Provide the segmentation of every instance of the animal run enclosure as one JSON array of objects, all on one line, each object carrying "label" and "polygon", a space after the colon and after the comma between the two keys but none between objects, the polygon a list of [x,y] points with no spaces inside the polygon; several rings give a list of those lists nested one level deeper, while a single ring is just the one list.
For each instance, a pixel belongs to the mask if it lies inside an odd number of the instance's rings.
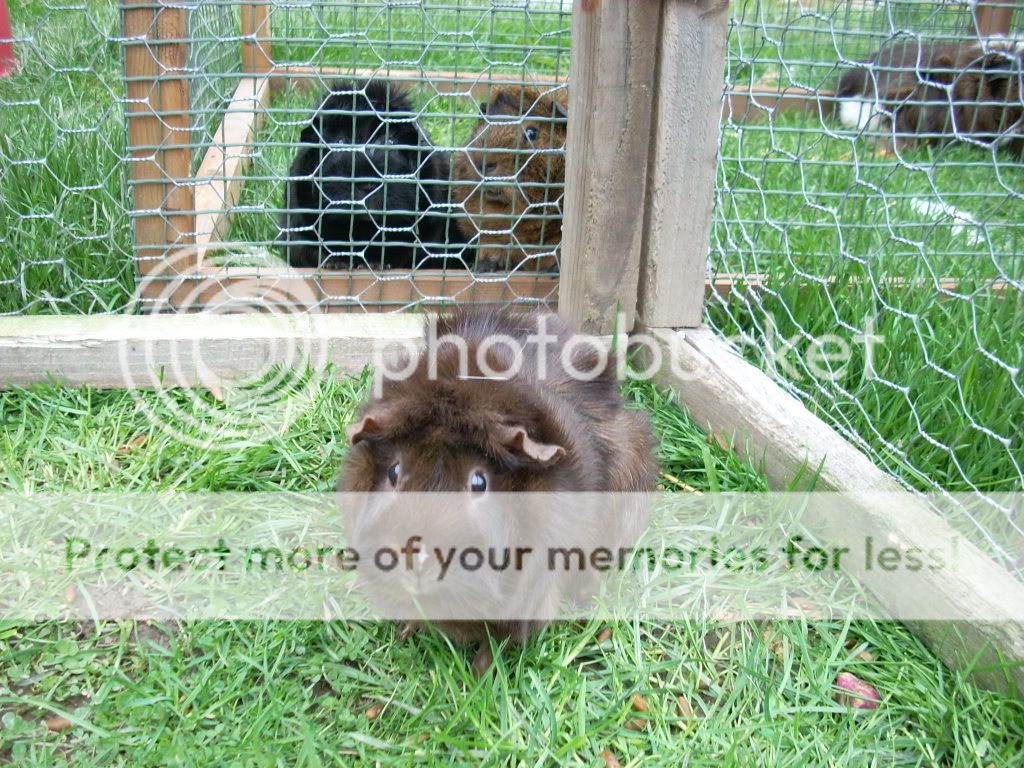
[{"label": "animal run enclosure", "polygon": [[[1024,488],[1024,167],[1019,150],[1022,16],[1013,2],[629,0],[454,0],[450,2],[125,2],[104,17],[93,7],[52,12],[98,32],[120,67],[90,124],[70,127],[79,139],[95,138],[112,161],[97,184],[73,183],[51,152],[36,156],[0,136],[0,184],[0,312],[11,315],[0,338],[0,379],[17,385],[55,376],[71,383],[117,387],[180,354],[168,383],[194,387],[213,373],[228,378],[276,361],[275,343],[297,334],[347,372],[361,371],[376,340],[416,336],[419,320],[397,310],[432,310],[462,302],[556,306],[594,333],[650,331],[679,366],[659,373],[702,427],[760,463],[778,488],[810,466],[823,490],[959,492],[978,498],[958,519],[939,519],[922,501],[894,519],[866,518],[898,544],[954,527],[970,538],[958,576],[935,575],[934,592],[963,623],[914,629],[951,664],[1024,658],[1024,628],[988,615],[1024,616],[1024,522],[998,494]],[[73,66],[37,40],[45,30],[14,29],[22,70],[47,69],[69,79],[101,65]],[[838,330],[850,338],[885,338],[874,359],[855,344],[849,362],[786,353]],[[984,100],[1001,111],[994,129],[956,118],[908,125],[906,107],[931,102],[948,116]],[[13,192],[37,166],[57,177],[63,191],[41,205]],[[0,81],[0,101],[30,124],[53,105]],[[128,286],[107,271],[90,272],[91,256],[105,248],[132,267]],[[231,315],[254,307],[304,318],[298,330]],[[66,224],[67,195],[97,200],[92,219]],[[36,317],[81,306],[81,294],[115,317]],[[401,172],[370,155],[378,150],[414,158]],[[26,248],[36,230],[47,233],[52,252]],[[331,120],[362,140],[331,142]],[[397,216],[387,186],[410,193]],[[971,75],[1002,90],[963,90]],[[985,683],[1006,687],[1005,674],[980,671]],[[386,96],[374,101],[368,82],[387,83]],[[1024,671],[1010,673],[1024,691]]]}]

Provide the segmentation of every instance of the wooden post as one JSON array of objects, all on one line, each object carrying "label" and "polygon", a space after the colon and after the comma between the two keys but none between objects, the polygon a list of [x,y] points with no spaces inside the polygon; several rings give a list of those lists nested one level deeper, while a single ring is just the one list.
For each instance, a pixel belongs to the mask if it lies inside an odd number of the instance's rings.
[{"label": "wooden post", "polygon": [[192,185],[192,139],[188,71],[188,10],[164,5],[162,0],[125,0],[124,13],[126,75],[128,103],[129,148],[132,156],[132,180],[136,258],[139,272],[145,274],[154,270],[170,248],[190,245],[194,240],[194,210]]},{"label": "wooden post", "polygon": [[[849,541],[852,550],[870,537],[903,551],[911,544],[929,552],[931,543],[958,540],[957,560],[952,571],[925,568],[912,575],[914,588],[903,588],[893,575],[852,558],[850,573],[873,592],[894,616],[941,616],[948,620],[912,620],[905,623],[950,668],[970,670],[978,683],[995,690],[1023,695],[1024,687],[1024,588],[1014,577],[967,540],[957,536],[949,524],[899,484],[757,368],[742,359],[710,329],[646,329],[649,339],[655,340],[662,367],[656,374],[661,384],[674,388],[691,417],[711,434],[728,436],[738,453],[761,466],[774,489],[785,490],[801,471],[814,475],[816,492],[841,492],[853,500],[858,494],[901,498],[898,514],[889,509],[879,509],[867,501],[841,520],[822,514],[811,504],[802,519],[833,542]],[[648,346],[643,365],[655,364]],[[931,604],[920,605],[924,595]]]},{"label": "wooden post", "polygon": [[241,25],[243,40],[243,70],[250,74],[267,74],[274,68],[271,44],[271,26],[269,0],[261,2],[243,4],[241,10]]},{"label": "wooden post", "polygon": [[1011,27],[1013,14],[1016,9],[1017,0],[980,0],[974,7],[973,12],[978,33],[981,37],[1004,36],[1009,34]]},{"label": "wooden post", "polygon": [[194,198],[196,215],[195,238],[197,264],[201,265],[211,245],[220,241],[227,232],[234,206],[241,194],[245,170],[251,163],[254,140],[265,116],[270,96],[270,79],[265,77],[246,77],[241,79],[232,99],[225,112],[220,126],[196,173]]},{"label": "wooden post", "polygon": [[573,9],[567,163],[560,290],[560,307],[589,333],[611,333],[616,323],[616,308],[625,314],[625,331],[631,328],[636,309],[654,74],[662,0],[577,0]]},{"label": "wooden post", "polygon": [[727,42],[728,4],[720,0],[668,0],[663,9],[652,132],[651,163],[648,170],[643,245],[637,310],[644,325],[654,327],[697,327],[701,323],[712,217]]}]

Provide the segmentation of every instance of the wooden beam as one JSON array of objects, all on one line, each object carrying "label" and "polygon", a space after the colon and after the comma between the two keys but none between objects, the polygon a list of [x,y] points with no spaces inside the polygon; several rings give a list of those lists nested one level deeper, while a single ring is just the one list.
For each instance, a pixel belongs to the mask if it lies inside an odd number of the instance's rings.
[{"label": "wooden beam", "polygon": [[[380,78],[408,88],[414,88],[427,82],[440,94],[466,95],[476,101],[487,100],[490,95],[490,89],[498,85],[519,85],[523,83],[522,76],[511,74],[475,74],[462,72],[395,69],[375,69],[331,66],[317,67],[290,65],[276,66],[269,74],[274,92],[278,91],[289,82],[301,88],[322,90],[327,82],[336,79],[361,79]],[[541,86],[549,84],[553,87],[566,83],[567,78],[535,74],[530,76],[529,83]]]},{"label": "wooden beam", "polygon": [[194,208],[190,183],[192,158],[187,46],[188,10],[182,6],[156,5],[150,0],[126,0],[124,15],[126,84],[133,201],[136,263],[141,275],[156,269],[169,247],[189,245],[194,241]]},{"label": "wooden beam", "polygon": [[[299,305],[325,312],[380,312],[457,300],[481,303],[499,303],[524,300],[543,303],[553,309],[558,303],[559,281],[557,275],[546,273],[473,273],[467,270],[371,271],[363,269],[351,271],[265,266],[220,267],[207,263],[197,269],[195,249],[178,251],[162,261],[157,269],[143,279],[140,288],[141,308],[147,311],[166,311],[173,308],[194,311],[234,299],[264,297],[270,303]],[[704,283],[705,296],[716,294],[724,298],[736,291],[757,294],[764,292],[770,284],[771,276],[766,274],[720,274]],[[961,291],[961,282],[955,278],[932,279],[892,277],[875,281],[879,285],[896,289],[933,290],[943,296],[951,296]],[[997,296],[1017,290],[1017,286],[1004,280],[993,280],[986,283],[985,289]],[[823,283],[803,283],[801,287],[810,289],[832,285],[834,280]],[[844,291],[852,286],[844,282]]]},{"label": "wooden beam", "polygon": [[574,319],[587,333],[610,334],[617,325],[617,312],[623,313],[623,331],[632,328],[636,307],[651,122],[654,77],[662,4],[661,0],[640,0],[594,4],[576,0],[572,18],[572,49],[564,206],[560,299],[563,312]]},{"label": "wooden beam", "polygon": [[736,88],[727,91],[727,96],[723,102],[722,121],[730,120],[734,123],[741,124],[762,122],[782,113],[799,112],[817,116],[823,121],[833,118],[836,107],[835,93],[829,90],[812,90],[791,86],[781,87],[755,86],[750,88]]},{"label": "wooden beam", "polygon": [[271,21],[269,0],[262,2],[244,2],[241,7],[241,26],[243,39],[243,71],[249,74],[262,75],[269,73],[274,68],[271,38]]},{"label": "wooden beam", "polygon": [[728,28],[728,4],[717,0],[697,0],[693,2],[669,2],[664,5],[661,27],[647,185],[637,307],[638,318],[645,325],[659,327],[697,327],[702,320],[716,174],[723,80],[725,68]]},{"label": "wooden beam", "polygon": [[196,311],[213,306],[221,307],[264,302],[268,305],[286,305],[317,312],[376,312],[455,302],[495,304],[526,300],[554,305],[557,300],[558,276],[550,274],[474,274],[467,270],[425,270],[410,272],[397,270],[318,271],[310,268],[294,269],[279,267],[220,267],[207,265],[196,269],[194,251],[183,251],[177,257],[166,260],[161,271],[148,275],[140,285],[141,309],[148,312],[161,312],[177,308]]},{"label": "wooden beam", "polygon": [[195,224],[195,241],[198,264],[202,264],[210,245],[220,241],[228,230],[233,207],[241,194],[244,172],[251,162],[253,143],[265,116],[265,110],[269,102],[270,87],[268,78],[242,78],[225,113],[220,126],[196,173],[194,198],[196,215]]},{"label": "wooden beam", "polygon": [[982,37],[1003,36],[1009,35],[1012,25],[1012,19],[1019,0],[981,0],[974,4],[973,11],[978,34]]},{"label": "wooden beam", "polygon": [[25,386],[52,378],[71,386],[90,386],[103,388],[150,387],[159,382],[166,387],[209,386],[266,370],[270,365],[294,363],[296,349],[308,355],[310,360],[333,363],[341,374],[357,374],[374,360],[374,351],[402,341],[422,338],[423,316],[410,314],[380,315],[276,315],[267,313],[239,315],[102,315],[10,317],[0,318],[0,387]]},{"label": "wooden beam", "polygon": [[[876,508],[866,502],[839,521],[832,515],[815,515],[813,504],[805,521],[836,545],[848,539],[862,547],[865,535],[897,548],[943,546],[958,538],[958,559],[955,569],[922,570],[914,574],[914,589],[903,589],[890,572],[866,568],[858,558],[848,561],[854,575],[880,599],[893,616],[920,616],[924,600],[931,615],[963,617],[961,621],[906,622],[945,664],[957,669],[971,666],[979,683],[1006,692],[1009,682],[1020,696],[1024,689],[1024,588],[1014,577],[950,528],[948,523],[910,493],[757,368],[740,358],[726,342],[707,329],[644,329],[660,351],[663,364],[657,375],[660,382],[677,390],[681,405],[711,434],[730,435],[737,450],[764,469],[774,489],[785,489],[802,470],[818,471],[815,490],[862,494],[900,495],[899,510]],[[1017,665],[994,669],[1006,660]],[[1017,617],[1013,622],[993,617]]]},{"label": "wooden beam", "polygon": [[[344,78],[364,79],[375,78],[385,79],[408,88],[415,88],[427,82],[440,93],[466,96],[476,101],[487,99],[491,88],[497,85],[517,85],[523,82],[519,75],[462,73],[447,71],[431,71],[400,69],[376,69],[329,66],[317,67],[293,65],[278,65],[270,72],[271,86],[274,93],[290,83],[300,88],[321,90],[331,79]],[[827,90],[817,91],[791,86],[756,85],[749,88],[736,88],[725,91],[722,119],[730,118],[735,122],[758,122],[778,113],[799,111],[830,117],[834,110],[834,92]],[[568,82],[568,78],[544,75],[531,74],[530,84],[556,86]]]}]

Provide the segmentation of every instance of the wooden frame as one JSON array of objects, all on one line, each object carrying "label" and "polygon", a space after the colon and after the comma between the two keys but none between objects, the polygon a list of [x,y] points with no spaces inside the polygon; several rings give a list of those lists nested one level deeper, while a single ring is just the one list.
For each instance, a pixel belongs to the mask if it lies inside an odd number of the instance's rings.
[{"label": "wooden frame", "polygon": [[[396,308],[445,299],[503,302],[511,298],[555,299],[591,333],[611,333],[620,309],[627,330],[636,325],[659,339],[660,348],[685,368],[704,365],[702,378],[681,380],[671,368],[659,372],[661,383],[677,388],[682,403],[710,433],[732,435],[736,448],[761,464],[775,487],[784,487],[803,467],[819,468],[819,489],[894,491],[900,487],[845,440],[699,324],[704,296],[736,288],[760,290],[763,275],[705,277],[719,117],[753,121],[784,110],[831,112],[831,93],[771,88],[728,93],[716,110],[724,62],[727,4],[713,0],[638,0],[634,2],[576,2],[573,19],[573,54],[562,277],[429,272],[383,274],[217,267],[210,258],[226,233],[261,120],[273,92],[289,81],[315,86],[331,77],[370,75],[376,72],[277,65],[272,58],[270,5],[242,3],[243,76],[212,144],[192,175],[185,9],[159,0],[125,0],[125,36],[136,241],[144,307],[160,311],[272,294],[311,313],[281,318],[213,316],[0,318],[0,385],[24,385],[54,375],[72,385],[125,386],[123,371],[140,378],[164,363],[181,342],[194,343],[215,374],[229,378],[274,360],[275,343],[285,337],[324,351],[340,372],[358,372],[381,340],[408,340],[419,333],[419,319],[406,315],[362,315],[364,301]],[[1024,616],[1024,589],[977,550],[966,547],[967,571],[961,581],[935,580],[934,596],[965,619],[963,623],[912,627],[952,667],[1001,657],[1024,660],[1024,631],[1020,622],[991,623],[986,615]],[[921,504],[896,519],[864,518],[897,541],[947,530],[943,521]],[[439,90],[482,96],[495,80],[470,74],[431,73]],[[1008,0],[979,7],[976,18],[981,34],[1007,32],[1015,5]],[[979,683],[1024,692],[1024,667],[1001,672],[979,671]],[[181,386],[208,386],[187,356],[171,383]],[[692,104],[679,102],[678,72],[689,76]],[[390,70],[386,76],[401,83],[421,80],[421,72]],[[682,222],[669,214],[682,206],[695,213]],[[870,573],[861,573],[864,583],[888,597]],[[956,281],[938,280],[936,291],[957,291]],[[325,316],[317,312],[347,308],[361,314]],[[1010,287],[999,280],[989,288],[1000,292]]]},{"label": "wooden frame", "polygon": [[1018,4],[1018,0],[982,0],[973,4],[973,12],[978,33],[981,37],[1004,36],[1009,35],[1012,25],[1012,19]]},{"label": "wooden frame", "polygon": [[[75,386],[118,387],[130,386],[213,387],[290,360],[296,347],[322,363],[332,363],[339,374],[358,374],[379,353],[384,358],[421,339],[424,317],[410,314],[374,315],[178,315],[172,316],[53,316],[0,318],[0,386],[22,386],[53,379]],[[738,452],[762,466],[773,487],[784,489],[801,470],[817,471],[816,490],[902,495],[899,515],[883,514],[866,504],[838,527],[835,520],[809,513],[808,524],[835,543],[869,534],[898,548],[950,541],[953,533],[946,522],[922,503],[917,503],[890,477],[758,369],[744,361],[710,330],[643,329],[670,364],[654,373],[663,385],[673,387],[692,417],[713,435],[729,435]],[[956,572],[920,572],[914,589],[926,588],[936,615],[961,616],[961,621],[912,622],[910,626],[938,657],[954,668],[970,668],[980,684],[1019,695],[1024,693],[1024,665],[999,667],[1007,660],[1024,661],[1024,587],[974,546],[960,538]],[[896,615],[919,615],[920,592],[893,590],[893,579],[855,564],[855,575]]]},{"label": "wooden frame", "polygon": [[[125,9],[126,62],[136,250],[143,309],[165,309],[193,293],[197,282],[211,283],[206,293],[231,290],[231,286],[279,285],[284,275],[267,268],[217,267],[210,258],[226,234],[250,163],[254,142],[273,94],[290,81],[313,88],[334,77],[370,77],[376,71],[277,65],[272,58],[270,3],[241,2],[242,76],[212,142],[193,175],[189,105],[187,8],[161,0],[128,0]],[[631,327],[638,297],[640,254],[646,225],[640,216],[629,231],[608,222],[622,221],[611,214],[622,206],[643,206],[643,169],[647,163],[656,59],[668,55],[657,46],[663,0],[645,0],[640,4],[603,4],[592,13],[578,12],[573,44],[584,54],[575,58],[579,81],[590,85],[572,90],[578,104],[605,98],[604,115],[621,112],[622,103],[608,74],[624,66],[632,71],[630,107],[616,126],[604,119],[570,129],[570,153],[600,146],[616,147],[600,176],[591,163],[568,168],[563,280],[551,275],[509,275],[503,288],[497,276],[460,271],[421,270],[411,274],[288,270],[286,280],[306,280],[305,294],[318,296],[329,311],[367,311],[368,303],[394,309],[423,301],[463,300],[498,301],[515,298],[554,302],[563,283],[562,307],[595,330],[609,331],[615,306],[621,306]],[[758,88],[728,95],[722,106],[733,119],[757,120],[777,111],[820,110],[828,95],[794,89]],[[485,98],[492,85],[519,80],[450,72],[431,72],[431,80],[440,92],[467,94],[477,100]],[[698,319],[702,297],[692,269],[680,282],[690,286],[686,325]],[[389,70],[387,78],[406,86],[423,79],[419,70]],[[687,4],[668,3],[670,27],[687,21],[671,21]],[[716,89],[708,87],[708,107],[721,95]],[[708,285],[719,291],[731,284],[727,278]],[[611,270],[603,253],[620,253]],[[565,78],[541,77],[537,81],[560,85]],[[585,50],[601,50],[596,59],[587,60]],[[604,232],[590,225],[591,221],[606,221]],[[664,191],[657,187],[653,199],[660,200]],[[170,278],[181,284],[168,291]],[[631,47],[615,46],[628,38]],[[576,114],[591,113],[577,106]]]},{"label": "wooden frame", "polygon": [[[812,507],[807,522],[825,534],[852,541],[872,536],[900,549],[959,539],[956,580],[941,571],[925,574],[915,586],[926,588],[936,615],[962,616],[962,622],[910,622],[910,628],[951,668],[970,668],[981,686],[1024,696],[1024,586],[971,543],[955,535],[947,522],[906,492],[895,480],[757,368],[742,359],[710,329],[645,329],[659,344],[664,364],[657,375],[662,384],[673,388],[692,417],[712,434],[729,436],[737,451],[762,467],[774,488],[783,490],[803,470],[818,474],[814,490],[861,494],[905,494],[898,515],[882,514],[866,502],[839,525],[830,517],[815,517]],[[894,588],[892,577],[851,560],[856,577],[897,615],[914,615],[920,608],[907,601],[920,599],[920,592],[904,593]],[[1016,666],[999,666],[1008,660],[1016,662]]]}]

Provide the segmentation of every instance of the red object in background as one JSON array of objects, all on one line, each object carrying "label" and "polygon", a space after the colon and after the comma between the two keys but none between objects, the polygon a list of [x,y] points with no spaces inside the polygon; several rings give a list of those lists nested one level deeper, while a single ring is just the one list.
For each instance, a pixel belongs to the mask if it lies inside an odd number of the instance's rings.
[{"label": "red object in background", "polygon": [[18,67],[14,52],[13,37],[9,13],[6,0],[0,0],[0,78],[14,73]]}]

